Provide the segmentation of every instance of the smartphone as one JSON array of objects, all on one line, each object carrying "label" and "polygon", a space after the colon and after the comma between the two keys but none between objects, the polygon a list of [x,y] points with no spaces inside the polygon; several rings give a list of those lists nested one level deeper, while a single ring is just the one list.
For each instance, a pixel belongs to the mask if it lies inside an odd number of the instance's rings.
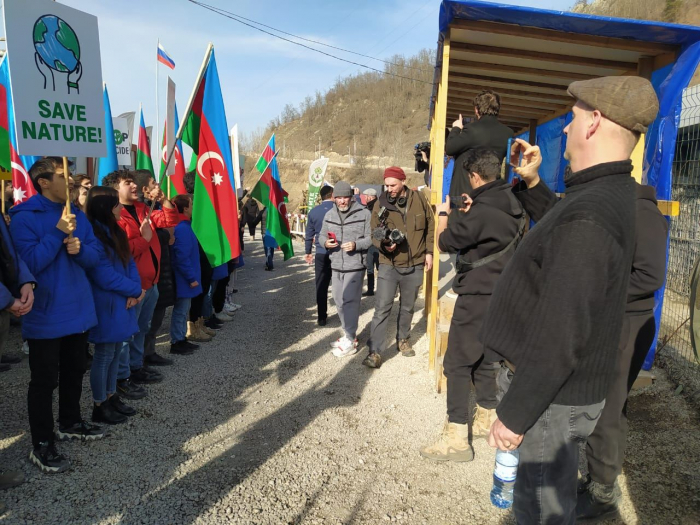
[{"label": "smartphone", "polygon": [[338,244],[338,241],[335,233],[331,232],[328,232],[328,238],[334,242],[334,243]]},{"label": "smartphone", "polygon": [[466,200],[461,196],[450,196],[450,207],[453,209],[460,209],[465,207],[466,205]]}]

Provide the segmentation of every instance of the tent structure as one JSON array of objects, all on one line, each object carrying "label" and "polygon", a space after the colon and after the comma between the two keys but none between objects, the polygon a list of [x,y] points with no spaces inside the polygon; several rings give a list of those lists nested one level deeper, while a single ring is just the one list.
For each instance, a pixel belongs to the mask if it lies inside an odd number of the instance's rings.
[{"label": "tent structure", "polygon": [[[527,140],[540,146],[544,160],[540,173],[545,183],[556,192],[563,192],[565,136],[562,131],[571,119],[570,109],[574,101],[567,93],[567,86],[573,81],[613,75],[637,75],[650,79],[660,99],[660,114],[633,155],[636,180],[656,188],[662,212],[669,217],[678,213],[678,203],[669,202],[671,191],[671,173],[683,93],[700,63],[700,27],[611,18],[490,3],[473,0],[444,0],[440,9],[438,46],[429,124],[433,152],[444,151],[446,135],[441,131],[460,115],[473,116],[473,97],[482,89],[492,89],[502,95],[499,119]],[[426,284],[426,305],[430,338],[430,370],[436,370],[438,385],[440,378],[440,359],[446,345],[445,318],[438,309],[440,265],[436,265]],[[431,158],[431,203],[436,204],[442,194],[443,160],[439,154]],[[663,289],[657,295],[656,315],[660,318],[663,294]],[[649,368],[653,359],[653,348],[644,367]]]}]

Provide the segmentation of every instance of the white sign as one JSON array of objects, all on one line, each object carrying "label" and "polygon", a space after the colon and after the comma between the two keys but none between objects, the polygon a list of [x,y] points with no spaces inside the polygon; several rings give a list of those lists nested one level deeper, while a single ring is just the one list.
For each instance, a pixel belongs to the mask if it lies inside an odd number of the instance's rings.
[{"label": "white sign", "polygon": [[48,0],[3,0],[5,33],[10,67],[18,151],[22,155],[100,157],[106,157],[106,145],[99,36],[96,17]]},{"label": "white sign", "polygon": [[131,149],[132,139],[128,121],[128,118],[118,117],[112,118],[114,133],[118,165],[131,167]]}]

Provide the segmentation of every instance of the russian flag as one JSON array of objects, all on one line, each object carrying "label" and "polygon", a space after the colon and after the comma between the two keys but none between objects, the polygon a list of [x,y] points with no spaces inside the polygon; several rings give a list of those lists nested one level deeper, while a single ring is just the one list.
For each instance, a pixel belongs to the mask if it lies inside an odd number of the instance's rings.
[{"label": "russian flag", "polygon": [[174,70],[175,66],[174,62],[168,55],[163,46],[159,43],[158,45],[157,60],[169,68]]}]

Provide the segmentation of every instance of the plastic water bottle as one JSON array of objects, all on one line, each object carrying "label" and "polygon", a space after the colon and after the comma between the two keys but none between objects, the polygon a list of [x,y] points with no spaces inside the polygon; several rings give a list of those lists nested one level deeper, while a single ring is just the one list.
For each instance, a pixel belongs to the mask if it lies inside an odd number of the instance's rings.
[{"label": "plastic water bottle", "polygon": [[507,451],[497,450],[493,478],[493,487],[490,494],[490,498],[493,505],[499,508],[506,509],[511,507],[513,502],[513,494],[519,460],[519,452],[517,449],[513,451]]}]

